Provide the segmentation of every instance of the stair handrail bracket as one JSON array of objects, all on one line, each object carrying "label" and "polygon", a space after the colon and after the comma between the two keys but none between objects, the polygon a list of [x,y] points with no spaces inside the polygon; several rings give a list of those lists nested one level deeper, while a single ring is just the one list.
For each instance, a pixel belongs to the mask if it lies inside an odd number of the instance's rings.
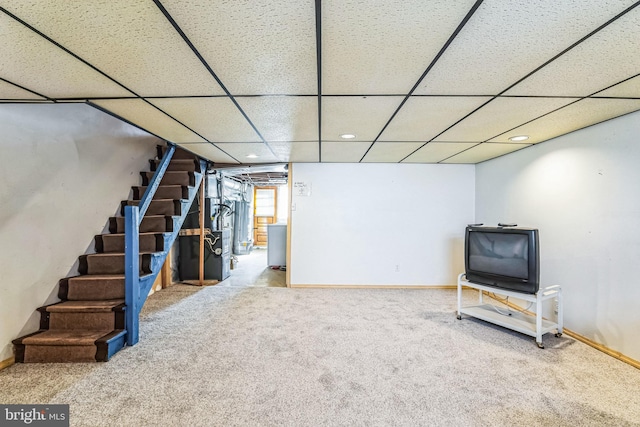
[{"label": "stair handrail bracket", "polygon": [[125,326],[127,333],[126,344],[131,347],[139,341],[139,316],[144,300],[140,300],[139,242],[140,224],[168,167],[176,148],[174,144],[169,144],[161,160],[140,201],[138,206],[125,206],[124,210],[125,224],[125,301],[126,308],[125,315]]}]

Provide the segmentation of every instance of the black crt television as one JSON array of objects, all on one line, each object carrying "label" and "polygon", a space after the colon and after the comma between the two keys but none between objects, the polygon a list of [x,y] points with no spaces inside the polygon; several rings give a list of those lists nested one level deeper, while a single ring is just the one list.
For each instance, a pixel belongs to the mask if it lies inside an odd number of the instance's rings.
[{"label": "black crt television", "polygon": [[475,225],[468,225],[465,231],[465,271],[466,279],[471,282],[516,292],[535,294],[539,288],[539,241],[537,229],[521,227],[501,226],[495,227]]}]

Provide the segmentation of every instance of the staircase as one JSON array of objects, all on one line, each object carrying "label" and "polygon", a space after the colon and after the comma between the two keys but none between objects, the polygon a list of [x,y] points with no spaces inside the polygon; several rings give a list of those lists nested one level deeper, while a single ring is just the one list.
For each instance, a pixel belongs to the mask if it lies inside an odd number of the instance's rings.
[{"label": "staircase", "polygon": [[[137,324],[138,314],[160,270],[193,200],[203,176],[206,163],[184,150],[167,148],[158,146],[158,159],[150,160],[152,172],[141,172],[142,185],[132,187],[132,198],[121,202],[121,216],[109,218],[109,233],[95,236],[95,253],[79,256],[78,276],[64,278],[59,281],[59,302],[39,308],[41,318],[39,331],[13,340],[16,362],[48,363],[53,362],[85,362],[106,361],[126,344],[133,345],[137,340]],[[125,212],[139,209],[129,207],[143,205],[148,206],[134,233],[125,236]],[[138,257],[130,265],[137,265],[138,272],[125,277],[125,241],[134,243],[129,245],[135,250],[138,242],[139,252],[128,257]],[[141,295],[133,300],[128,295]],[[149,194],[144,194],[149,186]]]}]

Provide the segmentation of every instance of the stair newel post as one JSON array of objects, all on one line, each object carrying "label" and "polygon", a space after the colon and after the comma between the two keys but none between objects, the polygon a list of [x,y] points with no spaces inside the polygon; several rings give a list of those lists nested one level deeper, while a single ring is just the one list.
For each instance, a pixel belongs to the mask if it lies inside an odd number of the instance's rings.
[{"label": "stair newel post", "polygon": [[139,294],[140,290],[139,279],[139,210],[137,206],[125,206],[125,215],[125,302],[126,306],[125,319],[125,324],[127,332],[127,345],[132,346],[138,342],[139,338]]},{"label": "stair newel post", "polygon": [[125,324],[127,332],[127,345],[131,346],[136,344],[139,339],[139,313],[146,297],[140,298],[139,253],[139,233],[141,221],[150,205],[156,191],[160,185],[163,175],[167,170],[172,157],[176,149],[175,145],[169,144],[163,157],[160,161],[155,172],[137,206],[125,206],[125,302],[126,306],[125,319]]}]

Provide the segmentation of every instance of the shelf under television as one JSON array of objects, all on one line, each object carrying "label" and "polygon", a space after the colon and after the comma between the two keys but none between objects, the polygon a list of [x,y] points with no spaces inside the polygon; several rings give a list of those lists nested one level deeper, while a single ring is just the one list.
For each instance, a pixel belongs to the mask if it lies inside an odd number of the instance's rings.
[{"label": "shelf under television", "polygon": [[[526,294],[487,286],[467,281],[463,273],[458,278],[458,306],[457,317],[461,320],[462,313],[536,338],[536,342],[540,348],[544,348],[542,341],[542,335],[555,330],[558,335],[562,334],[562,295],[560,286],[553,286],[542,288],[535,294]],[[492,305],[483,303],[483,291],[503,296],[512,297],[535,303],[535,313],[531,314],[512,310],[505,308],[501,309],[505,314],[499,313]],[[543,302],[552,299],[558,300],[557,306],[558,310],[556,322],[542,318],[542,310]],[[462,287],[468,287],[479,291],[479,304],[462,307]]]}]

